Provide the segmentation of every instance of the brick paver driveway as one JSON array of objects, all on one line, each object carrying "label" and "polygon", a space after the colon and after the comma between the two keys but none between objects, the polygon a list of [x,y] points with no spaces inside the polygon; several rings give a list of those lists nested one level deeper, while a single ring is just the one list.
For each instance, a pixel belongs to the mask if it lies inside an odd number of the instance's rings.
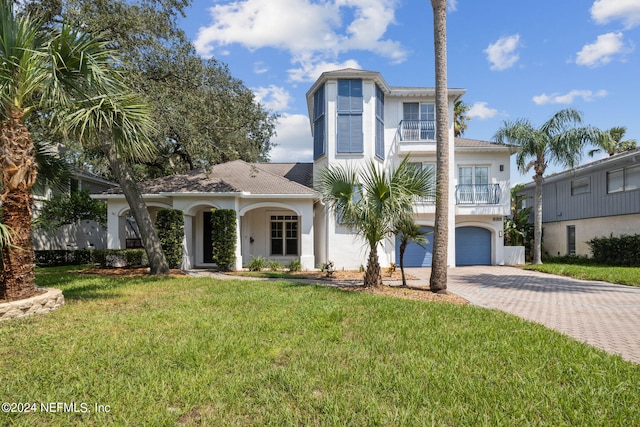
[{"label": "brick paver driveway", "polygon": [[[544,325],[579,340],[634,362],[640,363],[640,288],[593,281],[585,281],[508,267],[484,266],[450,268],[448,274],[448,290],[465,298],[475,305],[501,310]],[[411,273],[428,283],[429,269],[409,269]]]}]

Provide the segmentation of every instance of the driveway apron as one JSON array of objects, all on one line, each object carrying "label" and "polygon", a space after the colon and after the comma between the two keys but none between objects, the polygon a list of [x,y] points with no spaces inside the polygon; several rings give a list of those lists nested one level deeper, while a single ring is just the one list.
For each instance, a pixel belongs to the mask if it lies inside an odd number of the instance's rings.
[{"label": "driveway apron", "polygon": [[[448,273],[448,290],[467,299],[473,304],[483,307],[501,310],[548,327],[613,354],[617,354],[630,361],[640,364],[640,288],[593,281],[585,281],[510,267],[496,266],[451,267]],[[411,273],[428,283],[430,269],[411,269]]]}]

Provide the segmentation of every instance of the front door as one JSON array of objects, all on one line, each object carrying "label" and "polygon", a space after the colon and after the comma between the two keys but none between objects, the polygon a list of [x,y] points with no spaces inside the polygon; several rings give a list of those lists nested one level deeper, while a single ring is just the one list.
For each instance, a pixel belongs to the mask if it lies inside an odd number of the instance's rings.
[{"label": "front door", "polygon": [[212,216],[212,211],[204,211],[203,214],[203,253],[203,263],[207,264],[210,263],[214,263],[213,259],[212,240],[212,226],[211,222]]}]

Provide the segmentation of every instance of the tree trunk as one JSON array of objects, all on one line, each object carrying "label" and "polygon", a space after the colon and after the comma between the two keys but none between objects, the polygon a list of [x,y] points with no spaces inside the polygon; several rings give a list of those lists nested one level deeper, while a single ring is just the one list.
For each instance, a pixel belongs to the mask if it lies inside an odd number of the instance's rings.
[{"label": "tree trunk", "polygon": [[166,275],[170,270],[161,246],[160,240],[155,229],[148,210],[140,192],[134,180],[128,163],[118,154],[114,144],[103,144],[103,149],[109,162],[112,171],[118,180],[133,215],[139,228],[141,236],[142,243],[147,255],[150,267],[150,274],[155,275]]},{"label": "tree trunk", "polygon": [[381,274],[378,256],[377,251],[377,245],[371,245],[370,251],[368,260],[367,267],[364,278],[364,286],[369,287],[380,286],[382,283],[381,278]]},{"label": "tree trunk", "polygon": [[407,287],[404,268],[404,254],[407,246],[407,242],[402,241],[399,248],[400,265],[402,281],[402,285],[403,287]]},{"label": "tree trunk", "polygon": [[430,288],[432,292],[446,292],[447,282],[448,251],[449,181],[449,148],[447,72],[446,13],[446,0],[431,0],[434,16],[434,36],[436,91],[436,146],[437,154],[436,161],[437,165],[436,180],[436,206],[434,230],[432,267],[430,281]]},{"label": "tree trunk", "polygon": [[0,199],[2,203],[2,223],[12,230],[11,244],[2,247],[2,272],[0,278],[0,299],[11,300],[17,300],[24,299],[36,294],[34,254],[32,239],[32,212],[33,198],[31,189],[35,182],[37,174],[34,145],[27,127],[22,122],[22,111],[12,112],[10,118],[0,124],[0,162],[2,170],[3,193]]},{"label": "tree trunk", "polygon": [[543,179],[542,175],[536,174],[534,177],[535,185],[534,216],[534,237],[533,260],[533,264],[542,264],[541,255],[542,233],[542,189]]}]

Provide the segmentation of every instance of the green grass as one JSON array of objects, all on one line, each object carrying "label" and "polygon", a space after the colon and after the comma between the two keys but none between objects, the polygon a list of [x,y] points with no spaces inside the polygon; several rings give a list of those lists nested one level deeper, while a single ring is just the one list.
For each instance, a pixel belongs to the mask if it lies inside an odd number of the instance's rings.
[{"label": "green grass", "polygon": [[640,287],[640,267],[621,267],[609,266],[587,265],[573,264],[550,262],[545,262],[544,264],[538,265],[528,265],[523,268],[552,274],[567,276],[579,279],[588,280],[604,281],[606,282]]},{"label": "green grass", "polygon": [[155,425],[356,425],[611,425],[628,426],[640,424],[640,367],[537,325],[501,312],[472,307],[420,302],[280,281],[218,281],[208,278],[149,278],[131,279],[94,277],[50,271],[37,275],[38,285],[64,289],[67,305],[48,315],[0,323],[0,394],[4,402],[58,402],[109,405],[110,413],[62,413],[0,414],[0,425]]}]

